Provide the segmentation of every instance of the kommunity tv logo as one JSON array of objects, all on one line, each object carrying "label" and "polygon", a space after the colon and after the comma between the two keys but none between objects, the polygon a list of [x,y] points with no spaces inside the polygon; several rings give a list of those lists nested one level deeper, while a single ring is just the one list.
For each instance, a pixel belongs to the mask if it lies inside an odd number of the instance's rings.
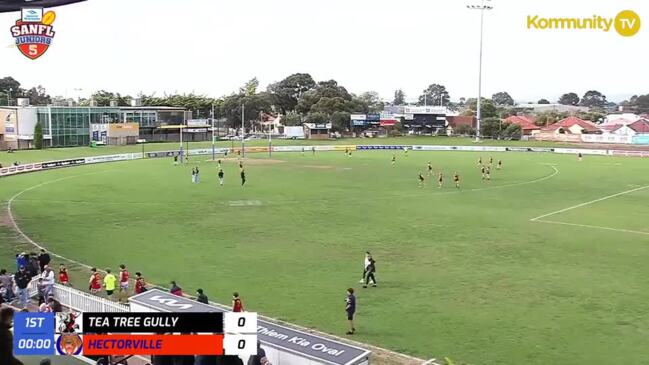
[{"label": "kommunity tv logo", "polygon": [[639,31],[641,26],[641,20],[638,14],[631,10],[622,10],[614,17],[608,17],[595,14],[589,17],[545,17],[538,15],[527,15],[527,28],[531,30],[572,30],[609,32],[614,29],[620,36],[629,37],[636,35]]}]

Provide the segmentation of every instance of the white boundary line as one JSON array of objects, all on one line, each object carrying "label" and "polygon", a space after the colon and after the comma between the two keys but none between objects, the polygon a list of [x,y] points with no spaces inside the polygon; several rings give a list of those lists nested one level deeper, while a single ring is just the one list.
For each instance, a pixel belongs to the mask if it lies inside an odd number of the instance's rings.
[{"label": "white boundary line", "polygon": [[540,219],[571,210],[602,201],[605,200],[622,195],[637,191],[644,189],[649,188],[649,185],[641,187],[632,189],[593,200],[562,209],[549,213],[530,219],[530,221],[536,221]]},{"label": "white boundary line", "polygon": [[543,223],[564,225],[587,228],[597,229],[643,235],[649,235],[649,232],[632,230],[617,228],[601,226],[582,224],[548,220],[542,219],[544,218],[589,205],[609,199],[644,189],[649,188],[649,185],[644,186],[624,191],[619,193],[613,194],[569,207],[552,212],[530,219],[531,222],[536,222]]},{"label": "white boundary line", "polygon": [[586,228],[590,228],[606,230],[620,232],[630,233],[634,234],[649,235],[649,232],[631,230],[608,227],[581,224],[565,222],[545,220],[537,220],[533,222],[536,222],[554,224],[566,225]]},{"label": "white boundary line", "polygon": [[[436,363],[405,354],[397,352],[377,346],[367,344],[351,340],[297,325],[265,316],[259,316],[279,324],[286,324],[298,330],[313,334],[317,334],[327,338],[334,339],[342,342],[372,350],[376,350],[423,364],[427,363],[432,365],[436,365]],[[28,242],[32,245],[39,249],[46,249],[44,247],[33,240],[22,231],[18,225],[12,212],[11,208],[14,201],[23,194],[30,191],[46,185],[74,178],[90,175],[109,172],[106,170],[104,171],[68,176],[44,182],[38,184],[25,189],[19,192],[10,198],[7,203],[7,212],[11,223],[16,232]],[[80,266],[90,270],[93,267],[80,262],[55,253],[49,250],[46,250],[53,256]]]}]

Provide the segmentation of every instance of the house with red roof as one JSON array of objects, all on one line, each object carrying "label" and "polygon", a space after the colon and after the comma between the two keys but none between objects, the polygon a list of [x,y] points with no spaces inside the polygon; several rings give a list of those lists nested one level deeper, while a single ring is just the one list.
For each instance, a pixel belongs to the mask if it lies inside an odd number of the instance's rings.
[{"label": "house with red roof", "polygon": [[463,125],[467,125],[475,129],[477,123],[476,118],[472,116],[452,116],[446,115],[447,125],[447,133],[450,135],[454,133],[458,126]]},{"label": "house with red roof", "polygon": [[617,119],[613,121],[609,122],[609,124],[602,126],[604,133],[611,134],[629,136],[633,136],[637,134],[649,134],[649,119],[639,118],[635,121],[631,121],[624,119]]},{"label": "house with red roof", "polygon": [[519,115],[515,115],[507,118],[503,120],[504,123],[520,125],[523,135],[530,135],[539,130],[542,129],[534,123],[534,118],[531,116]]},{"label": "house with red roof", "polygon": [[595,124],[589,121],[584,120],[574,116],[570,116],[548,126],[541,129],[541,132],[547,133],[562,134],[571,134],[575,135],[586,134],[601,134],[602,130]]}]

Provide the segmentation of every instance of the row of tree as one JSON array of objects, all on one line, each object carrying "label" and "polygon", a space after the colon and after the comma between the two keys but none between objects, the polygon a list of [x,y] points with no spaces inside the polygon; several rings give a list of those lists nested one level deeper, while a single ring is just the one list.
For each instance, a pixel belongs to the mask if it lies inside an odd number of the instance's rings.
[{"label": "row of tree", "polygon": [[[283,121],[286,125],[296,125],[305,122],[332,122],[335,130],[342,130],[349,126],[350,113],[378,113],[386,106],[377,92],[369,91],[356,96],[334,80],[316,82],[308,73],[296,73],[268,86],[264,91],[259,91],[259,81],[254,78],[242,85],[237,92],[218,98],[194,94],[165,94],[161,96],[141,94],[137,95],[144,106],[171,106],[182,107],[192,111],[195,117],[209,117],[214,109],[214,118],[225,118],[234,126],[241,126],[242,105],[245,105],[244,118],[246,122],[257,120],[261,112],[270,113],[274,112],[284,114]],[[443,84],[430,84],[419,96],[415,105],[441,105],[461,111],[463,115],[476,115],[477,100],[473,98],[459,98],[458,102],[451,102],[450,94]],[[8,96],[14,100],[19,97],[28,97],[33,105],[45,105],[55,102],[67,102],[61,97],[50,97],[42,86],[29,89],[22,89],[19,82],[11,77],[0,78],[0,105],[6,105]],[[578,105],[590,107],[594,111],[583,115],[586,119],[598,121],[604,108],[610,105],[603,94],[595,90],[589,90],[581,98],[574,92],[564,93],[557,102],[566,105]],[[515,101],[507,91],[494,93],[490,99],[484,98],[481,101],[482,118],[505,118],[520,111],[514,108]],[[89,98],[79,100],[80,105],[89,105],[92,99],[99,106],[108,106],[115,101],[119,107],[131,105],[132,96],[104,90],[95,91]],[[649,112],[649,94],[633,97],[620,104],[638,113]],[[400,89],[395,91],[391,105],[406,105],[406,94]],[[556,113],[542,113],[537,119],[537,123],[548,124],[561,116]],[[546,99],[540,99],[538,103],[551,103]]]}]

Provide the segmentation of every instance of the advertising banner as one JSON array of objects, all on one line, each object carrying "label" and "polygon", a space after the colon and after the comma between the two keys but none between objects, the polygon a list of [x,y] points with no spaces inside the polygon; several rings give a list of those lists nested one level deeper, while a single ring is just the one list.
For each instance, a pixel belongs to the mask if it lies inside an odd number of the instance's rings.
[{"label": "advertising banner", "polygon": [[87,164],[98,163],[118,161],[121,161],[137,159],[143,158],[141,153],[129,153],[127,154],[122,154],[102,156],[85,157],[85,163]]},{"label": "advertising banner", "polygon": [[368,123],[364,120],[352,120],[353,127],[354,126],[363,126],[367,124]]},{"label": "advertising banner", "polygon": [[43,162],[41,165],[43,170],[44,169],[66,167],[78,165],[85,164],[85,158],[78,158],[77,159],[59,160],[55,161]]},{"label": "advertising banner", "polygon": [[0,176],[5,176],[36,171],[41,170],[41,163],[35,163],[31,164],[25,164],[16,166],[12,166],[0,168]]},{"label": "advertising banner", "polygon": [[609,155],[618,156],[622,156],[641,157],[649,157],[649,151],[642,151],[622,150],[610,150],[608,151]]},{"label": "advertising banner", "polygon": [[632,137],[632,143],[634,144],[645,145],[649,145],[649,134],[639,134]]},{"label": "advertising banner", "polygon": [[150,158],[158,158],[171,157],[178,156],[180,155],[180,151],[177,150],[173,151],[167,151],[147,152],[145,157]]},{"label": "advertising banner", "polygon": [[403,145],[360,145],[356,146],[357,151],[358,150],[402,150],[407,147]]},{"label": "advertising banner", "polygon": [[560,148],[555,148],[554,151],[555,153],[568,154],[576,154],[581,153],[587,155],[607,155],[609,151],[605,150],[585,149]]},{"label": "advertising banner", "polygon": [[446,151],[453,150],[457,147],[451,146],[444,146],[424,145],[415,145],[411,147],[413,150],[422,151]]}]

